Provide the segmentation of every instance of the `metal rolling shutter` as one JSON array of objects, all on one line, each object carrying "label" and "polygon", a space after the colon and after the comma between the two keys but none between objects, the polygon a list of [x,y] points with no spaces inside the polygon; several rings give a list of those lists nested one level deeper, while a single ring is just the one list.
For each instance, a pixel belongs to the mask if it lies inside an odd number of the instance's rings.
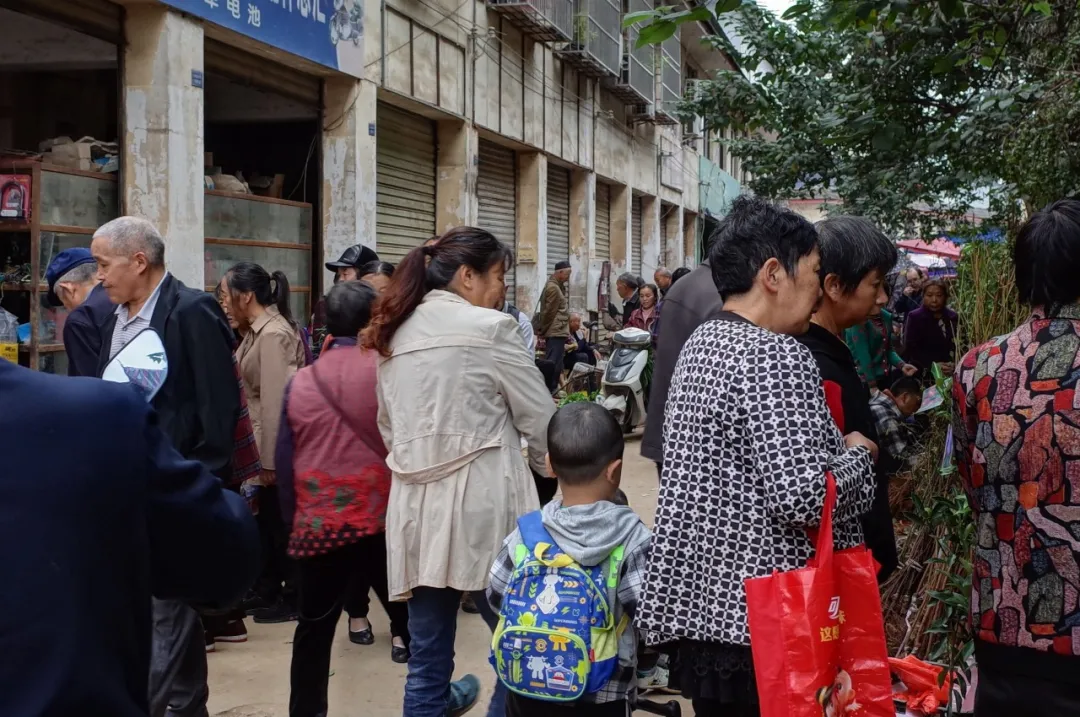
[{"label": "metal rolling shutter", "polygon": [[596,224],[595,259],[602,261],[611,261],[610,222],[610,187],[602,183],[596,183],[596,203],[595,220]]},{"label": "metal rolling shutter", "polygon": [[380,103],[377,110],[377,215],[376,219],[377,251],[382,260],[397,264],[412,249],[421,245],[435,234],[436,218],[436,177],[437,157],[435,128],[432,121]]},{"label": "metal rolling shutter", "polygon": [[549,164],[548,169],[547,196],[547,273],[551,275],[557,262],[569,260],[570,233],[569,228],[570,175],[568,170]]},{"label": "metal rolling shutter", "polygon": [[[488,141],[480,139],[477,186],[479,227],[488,231],[516,252],[516,176],[514,151]],[[516,256],[506,275],[507,299],[510,303],[515,303]]]},{"label": "metal rolling shutter", "polygon": [[642,251],[642,203],[640,197],[635,197],[632,202],[631,229],[631,252],[630,271],[639,276],[641,271]]}]

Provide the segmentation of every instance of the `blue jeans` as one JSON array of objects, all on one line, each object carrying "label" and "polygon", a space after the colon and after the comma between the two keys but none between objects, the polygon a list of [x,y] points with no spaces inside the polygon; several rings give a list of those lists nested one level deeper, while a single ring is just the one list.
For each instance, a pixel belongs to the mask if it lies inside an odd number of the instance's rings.
[{"label": "blue jeans", "polygon": [[[453,677],[457,620],[462,592],[451,588],[417,587],[408,602],[409,610],[410,656],[405,687],[403,717],[446,717],[449,708],[450,684]],[[496,679],[496,686],[489,706],[488,717],[504,717],[506,693],[503,684]],[[492,610],[483,591],[473,593],[474,600],[488,626],[494,630],[498,617]]]}]

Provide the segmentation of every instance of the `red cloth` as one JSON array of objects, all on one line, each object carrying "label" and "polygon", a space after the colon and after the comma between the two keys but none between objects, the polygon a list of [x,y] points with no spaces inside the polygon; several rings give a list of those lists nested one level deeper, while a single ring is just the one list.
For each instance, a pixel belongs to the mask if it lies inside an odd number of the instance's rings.
[{"label": "red cloth", "polygon": [[232,471],[231,487],[239,487],[244,481],[259,475],[261,471],[261,460],[250,417],[246,396],[237,361],[234,355],[233,366],[240,389],[240,412],[234,434],[234,451],[231,459]]},{"label": "red cloth", "polygon": [[943,683],[939,685],[939,681],[944,668],[927,663],[909,654],[904,658],[889,658],[890,669],[904,684],[907,690],[896,696],[907,704],[909,710],[926,715],[935,715],[940,707],[948,704],[951,686],[951,676],[947,675]]}]

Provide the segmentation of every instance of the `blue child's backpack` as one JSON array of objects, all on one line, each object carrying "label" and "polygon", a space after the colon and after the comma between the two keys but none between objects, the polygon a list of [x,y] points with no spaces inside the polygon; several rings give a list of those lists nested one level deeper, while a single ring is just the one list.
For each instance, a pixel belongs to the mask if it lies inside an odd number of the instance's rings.
[{"label": "blue child's backpack", "polygon": [[618,546],[602,565],[584,568],[562,551],[542,524],[541,513],[536,511],[520,517],[517,524],[523,540],[514,554],[515,567],[502,602],[499,622],[493,636],[491,661],[499,678],[510,691],[533,699],[553,701],[574,701],[584,694],[598,691],[610,680],[617,667],[619,636],[626,626],[626,617],[616,626],[610,596],[614,596],[625,547]]}]

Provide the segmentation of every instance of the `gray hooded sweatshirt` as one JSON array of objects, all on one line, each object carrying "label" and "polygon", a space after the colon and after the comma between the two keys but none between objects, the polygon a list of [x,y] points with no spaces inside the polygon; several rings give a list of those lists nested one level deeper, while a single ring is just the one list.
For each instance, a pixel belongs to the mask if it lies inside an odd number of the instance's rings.
[{"label": "gray hooded sweatshirt", "polygon": [[[542,522],[561,550],[583,566],[590,567],[604,563],[617,546],[624,546],[624,556],[615,595],[608,595],[617,625],[625,614],[632,620],[636,611],[648,555],[651,533],[631,508],[604,501],[587,505],[564,507],[560,500],[553,500],[542,509]],[[636,674],[637,634],[632,625],[621,635],[619,643],[619,667],[607,685],[596,693],[584,695],[582,701],[598,703],[626,699],[634,684]],[[500,611],[503,596],[514,569],[514,556],[518,545],[522,543],[520,532],[516,529],[506,540],[492,567],[488,599],[496,612]]]}]

